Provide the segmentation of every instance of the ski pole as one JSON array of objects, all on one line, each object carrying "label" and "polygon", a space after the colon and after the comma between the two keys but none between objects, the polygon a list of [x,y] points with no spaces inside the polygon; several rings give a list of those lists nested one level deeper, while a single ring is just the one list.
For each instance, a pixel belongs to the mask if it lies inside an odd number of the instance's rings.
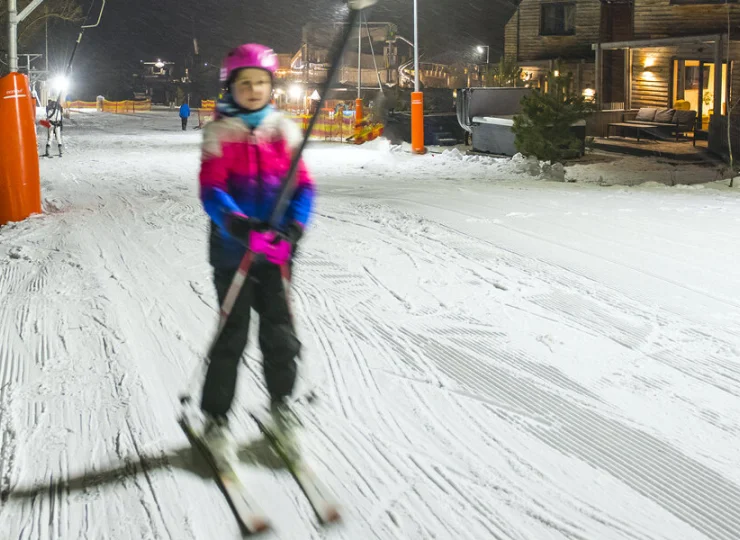
[{"label": "ski pole", "polygon": [[[186,392],[179,397],[182,405],[189,403],[191,399],[192,390],[197,380],[196,376],[203,373],[212,352],[229,317],[234,304],[242,288],[254,259],[255,254],[248,248],[231,283],[221,309],[218,329],[209,349],[207,357],[198,363],[189,381]],[[332,84],[351,34],[352,28],[359,19],[361,10],[375,4],[378,0],[348,0],[349,12],[348,18],[342,33],[335,43],[329,73],[321,91],[319,103],[317,110],[321,110]],[[276,229],[282,220],[289,203],[292,198],[296,188],[295,176],[303,153],[311,133],[318,118],[318,114],[313,114],[300,146],[292,158],[291,165],[280,192],[269,222],[271,228]]]},{"label": "ski pole", "polygon": [[295,176],[303,153],[332,85],[353,28],[360,18],[361,10],[375,4],[378,0],[347,0],[350,10],[347,22],[335,44],[327,78],[319,94],[319,102],[315,113],[311,118],[301,143],[292,160],[291,165],[276,203],[269,222],[270,227],[274,229],[278,228],[284,216],[286,210],[292,198],[297,185]]},{"label": "ski pole", "polygon": [[[254,260],[255,254],[248,248],[231,282],[228,290],[220,309],[219,324],[215,335],[209,347],[206,359],[210,358],[214,348],[227,322],[236,301],[242,289]],[[201,375],[207,365],[207,360],[199,361],[189,381],[186,392],[180,396],[180,402],[184,405],[190,401],[195,382],[199,379],[198,375]]]}]

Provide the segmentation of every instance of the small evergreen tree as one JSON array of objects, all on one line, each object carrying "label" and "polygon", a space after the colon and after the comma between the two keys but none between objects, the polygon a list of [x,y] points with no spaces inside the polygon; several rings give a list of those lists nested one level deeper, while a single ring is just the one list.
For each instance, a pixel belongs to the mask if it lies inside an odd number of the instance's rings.
[{"label": "small evergreen tree", "polygon": [[581,142],[571,131],[572,124],[586,118],[595,108],[583,96],[575,94],[572,90],[572,73],[562,74],[557,66],[555,71],[551,71],[547,77],[547,91],[538,90],[522,99],[522,112],[514,117],[513,131],[516,137],[515,142],[517,149],[524,155],[532,155],[543,161],[559,162],[581,152]]},{"label": "small evergreen tree", "polygon": [[508,57],[501,57],[498,63],[491,66],[484,75],[485,86],[494,87],[514,87],[518,86],[522,83],[521,78],[522,71],[515,59]]}]

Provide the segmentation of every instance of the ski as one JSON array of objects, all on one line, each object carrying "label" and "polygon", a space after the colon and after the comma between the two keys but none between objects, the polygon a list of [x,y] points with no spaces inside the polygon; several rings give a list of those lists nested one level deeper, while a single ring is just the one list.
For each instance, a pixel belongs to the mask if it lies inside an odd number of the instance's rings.
[{"label": "ski", "polygon": [[231,467],[227,469],[217,466],[215,458],[203,441],[199,434],[193,429],[186,415],[184,413],[178,422],[191,443],[204,457],[213,471],[215,479],[236,517],[243,531],[250,535],[267,531],[270,527],[269,522],[257,503],[248,494],[235,469]]},{"label": "ski", "polygon": [[278,438],[270,428],[268,422],[262,419],[259,414],[250,411],[250,415],[275,452],[285,464],[287,468],[307,499],[320,523],[325,525],[341,521],[341,516],[339,512],[339,506],[326,485],[322,482],[302,457],[297,461],[289,458],[283,450]]}]

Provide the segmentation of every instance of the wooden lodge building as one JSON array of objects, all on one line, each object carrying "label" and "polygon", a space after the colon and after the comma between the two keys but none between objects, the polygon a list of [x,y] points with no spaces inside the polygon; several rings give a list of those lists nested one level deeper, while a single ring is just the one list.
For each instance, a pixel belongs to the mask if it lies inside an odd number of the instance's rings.
[{"label": "wooden lodge building", "polygon": [[[740,59],[740,6],[733,0],[729,4],[716,0],[522,0],[505,29],[505,56],[516,59],[522,68],[524,81],[536,87],[544,84],[544,78],[559,59],[560,69],[573,73],[575,89],[587,95],[594,95],[602,118],[592,129],[592,135],[603,136],[608,122],[619,122],[625,112],[649,107],[659,109],[684,108],[696,111],[696,129],[708,136],[710,148],[721,153],[726,144],[726,116],[729,105],[740,99],[740,67],[733,69],[733,60]],[[733,126],[735,114],[740,115],[740,107],[733,109]],[[728,40],[728,11],[730,18],[730,34]]]}]

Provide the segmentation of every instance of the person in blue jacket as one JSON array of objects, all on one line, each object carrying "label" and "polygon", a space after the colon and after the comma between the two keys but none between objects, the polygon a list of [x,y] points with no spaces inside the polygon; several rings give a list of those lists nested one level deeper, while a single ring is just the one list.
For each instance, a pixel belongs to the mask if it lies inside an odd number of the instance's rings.
[{"label": "person in blue jacket", "polygon": [[189,105],[185,101],[181,106],[179,110],[179,115],[181,119],[182,123],[182,129],[184,132],[187,128],[188,119],[191,114]]}]

